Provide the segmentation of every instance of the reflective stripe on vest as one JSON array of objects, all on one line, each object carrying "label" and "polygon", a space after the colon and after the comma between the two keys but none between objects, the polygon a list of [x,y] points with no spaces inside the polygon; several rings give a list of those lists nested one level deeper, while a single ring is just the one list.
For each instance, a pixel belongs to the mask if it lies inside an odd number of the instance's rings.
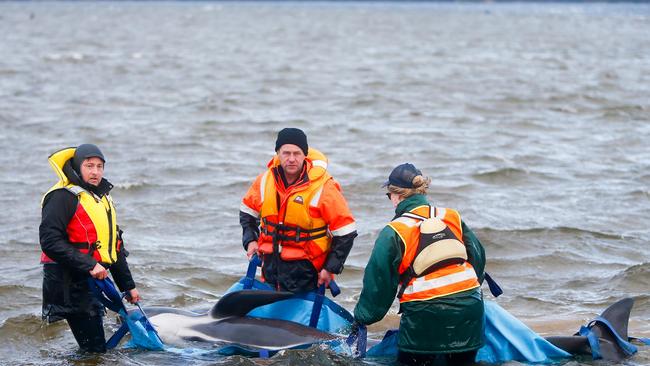
[{"label": "reflective stripe on vest", "polygon": [[472,266],[467,262],[460,264],[456,264],[450,265],[423,277],[412,280],[405,290],[399,302],[420,301],[446,296],[476,288],[480,286],[475,272]]},{"label": "reflective stripe on vest", "polygon": [[[465,262],[461,264],[450,264],[424,276],[412,279],[409,283],[400,299],[400,302],[419,301],[427,300],[469,290],[480,286],[475,272],[470,263]],[[427,206],[419,206],[388,224],[398,235],[404,244],[405,248],[403,257],[399,269],[400,275],[407,271],[412,263],[417,253],[420,232],[419,227],[424,218],[435,217],[443,221],[456,236],[462,242],[461,216],[455,210],[442,208],[431,208]]]}]

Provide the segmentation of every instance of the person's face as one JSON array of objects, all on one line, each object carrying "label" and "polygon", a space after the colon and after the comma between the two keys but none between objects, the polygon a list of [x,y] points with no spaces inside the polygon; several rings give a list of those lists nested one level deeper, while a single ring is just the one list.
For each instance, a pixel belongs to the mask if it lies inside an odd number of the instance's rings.
[{"label": "person's face", "polygon": [[94,186],[98,186],[102,179],[104,170],[104,162],[100,158],[96,157],[91,157],[83,161],[80,168],[82,177],[81,177],[84,182],[90,184]]},{"label": "person's face", "polygon": [[280,147],[277,153],[280,161],[280,165],[284,171],[288,175],[295,175],[299,174],[302,168],[305,158],[303,151],[296,145],[290,144],[285,144]]},{"label": "person's face", "polygon": [[401,201],[400,196],[397,194],[392,193],[388,192],[386,195],[393,205],[395,208]]}]

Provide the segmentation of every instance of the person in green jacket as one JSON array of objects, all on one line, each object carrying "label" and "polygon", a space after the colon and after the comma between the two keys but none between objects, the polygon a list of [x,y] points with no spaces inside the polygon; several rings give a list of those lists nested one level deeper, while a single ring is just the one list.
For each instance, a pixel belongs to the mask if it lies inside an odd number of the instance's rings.
[{"label": "person in green jacket", "polygon": [[[364,273],[362,293],[354,310],[355,321],[366,326],[379,321],[386,315],[396,295],[400,297],[400,309],[401,317],[398,342],[398,360],[404,364],[429,365],[458,365],[474,363],[477,351],[483,344],[484,320],[484,306],[480,285],[484,280],[485,253],[482,245],[473,232],[461,221],[460,216],[455,210],[430,206],[425,195],[431,178],[425,178],[415,166],[407,163],[398,166],[393,170],[384,186],[388,191],[387,196],[395,207],[395,217],[379,234]],[[429,217],[439,218],[446,226],[444,233],[451,239],[461,239],[466,249],[466,260],[438,263],[431,273],[421,273],[420,277],[406,277],[417,254],[418,241],[420,236],[419,224]]]}]

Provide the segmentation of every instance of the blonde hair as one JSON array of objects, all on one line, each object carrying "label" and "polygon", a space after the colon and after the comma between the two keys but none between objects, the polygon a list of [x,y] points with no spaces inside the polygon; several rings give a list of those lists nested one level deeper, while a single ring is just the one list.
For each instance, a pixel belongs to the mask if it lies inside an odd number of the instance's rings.
[{"label": "blonde hair", "polygon": [[420,175],[416,175],[412,180],[413,188],[405,188],[399,187],[392,185],[387,186],[389,192],[395,194],[396,194],[405,199],[416,194],[426,194],[428,188],[432,178]]}]

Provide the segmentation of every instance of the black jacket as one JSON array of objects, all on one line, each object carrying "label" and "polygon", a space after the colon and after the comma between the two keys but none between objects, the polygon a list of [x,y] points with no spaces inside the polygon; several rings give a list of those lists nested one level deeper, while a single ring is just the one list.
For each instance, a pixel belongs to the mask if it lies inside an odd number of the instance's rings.
[{"label": "black jacket", "polygon": [[[89,272],[97,263],[95,259],[88,255],[80,252],[70,244],[67,233],[67,225],[73,217],[77,209],[78,199],[76,195],[64,189],[59,189],[49,193],[44,199],[42,211],[42,219],[39,229],[40,244],[44,253],[56,263],[49,263],[44,265],[43,292],[43,317],[51,321],[55,321],[70,314],[86,313],[92,315],[103,313],[103,306],[96,300],[88,287]],[[126,258],[128,254],[123,244],[116,263],[112,264],[109,268],[115,282],[122,292],[136,288]],[[112,187],[106,180],[103,187]]]}]

